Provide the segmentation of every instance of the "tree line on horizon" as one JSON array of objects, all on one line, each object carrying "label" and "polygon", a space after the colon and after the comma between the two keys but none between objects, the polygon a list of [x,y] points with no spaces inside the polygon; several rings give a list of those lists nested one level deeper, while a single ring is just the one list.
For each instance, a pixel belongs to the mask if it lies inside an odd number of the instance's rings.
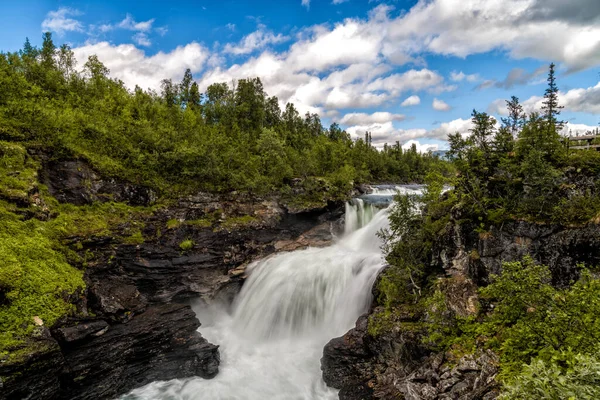
[{"label": "tree line on horizon", "polygon": [[307,112],[303,117],[291,102],[281,109],[277,97],[267,95],[259,78],[240,79],[232,87],[225,83],[212,84],[202,93],[188,68],[179,84],[168,79],[162,80],[160,93],[136,87],[131,91],[120,80],[109,77],[109,71],[95,55],[89,57],[82,70],[78,71],[74,54],[67,44],[56,47],[50,33],[44,33],[42,48],[33,47],[28,39],[20,51],[0,54],[0,140],[25,142],[32,146],[51,149],[54,157],[82,157],[102,173],[165,190],[180,192],[196,190],[226,191],[237,190],[259,193],[283,190],[299,179],[308,186],[329,187],[341,196],[353,183],[390,181],[397,182],[422,182],[429,168],[444,168],[444,162],[430,154],[420,154],[414,146],[404,151],[398,142],[379,151],[372,146],[370,133],[355,140],[335,122],[326,129],[317,114]]}]

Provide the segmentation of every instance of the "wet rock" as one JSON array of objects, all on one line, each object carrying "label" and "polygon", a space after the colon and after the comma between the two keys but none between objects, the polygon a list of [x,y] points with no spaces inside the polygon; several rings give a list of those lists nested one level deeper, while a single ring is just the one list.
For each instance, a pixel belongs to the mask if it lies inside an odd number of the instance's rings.
[{"label": "wet rock", "polygon": [[59,201],[79,205],[91,204],[96,201],[102,202],[107,201],[125,202],[131,205],[140,206],[146,206],[152,204],[156,201],[156,194],[149,188],[113,179],[104,178],[97,173],[85,162],[81,160],[70,160],[66,161],[50,161],[44,163],[40,176],[41,180],[48,188],[50,193]]},{"label": "wet rock", "polygon": [[103,334],[108,330],[109,326],[107,322],[102,320],[95,321],[80,323],[78,325],[67,327],[57,328],[54,333],[54,337],[55,337],[62,342],[67,343],[71,343],[92,336],[99,336]]},{"label": "wet rock", "polygon": [[196,331],[199,324],[190,306],[178,304],[153,306],[143,313],[134,317],[127,323],[114,324],[102,335],[89,335],[81,342],[67,342],[61,345],[65,363],[65,367],[61,375],[61,398],[78,399],[100,399],[113,398],[119,394],[155,380],[164,380],[194,376],[212,378],[217,374],[219,362],[218,346],[209,343]]},{"label": "wet rock", "polygon": [[59,399],[60,381],[58,373],[64,368],[64,360],[58,343],[51,338],[43,338],[30,345],[38,349],[22,359],[15,361],[6,361],[0,360],[0,399],[7,400],[38,399],[42,400]]}]

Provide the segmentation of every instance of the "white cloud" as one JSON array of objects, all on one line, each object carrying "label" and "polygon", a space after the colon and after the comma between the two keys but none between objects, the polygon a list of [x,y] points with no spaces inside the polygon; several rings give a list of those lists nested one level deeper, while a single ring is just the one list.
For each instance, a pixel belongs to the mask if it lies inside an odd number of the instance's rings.
[{"label": "white cloud", "polygon": [[461,71],[460,72],[452,71],[450,75],[450,78],[452,81],[459,82],[466,80],[468,82],[476,82],[480,80],[480,78],[478,74],[470,74],[468,75]]},{"label": "white cloud", "polygon": [[312,0],[302,0],[300,4],[308,9],[310,8],[310,1]]},{"label": "white cloud", "polygon": [[564,135],[574,136],[578,136],[583,135],[589,132],[595,132],[600,129],[598,125],[592,126],[584,124],[569,123],[564,126],[562,133]]},{"label": "white cloud", "polygon": [[[564,106],[564,111],[581,112],[595,114],[600,114],[600,82],[594,86],[586,88],[580,88],[572,89],[566,92],[558,92],[558,98],[559,105]],[[525,113],[536,112],[540,112],[542,108],[544,99],[542,96],[533,96],[522,102]],[[497,114],[504,116],[508,115],[505,99],[497,99],[492,102],[488,108],[488,113]]]},{"label": "white cloud", "polygon": [[[532,18],[534,9],[538,6],[539,0],[420,0],[410,11],[389,22],[389,39],[413,53],[431,52],[437,54],[465,57],[472,54],[483,53],[496,49],[505,50],[514,58],[533,58],[550,61],[560,61],[574,71],[600,64],[600,24],[595,23],[594,19],[574,21],[559,13],[553,13],[537,18]],[[577,4],[587,0],[574,0],[570,5],[575,9],[586,9]]]},{"label": "white cloud", "polygon": [[405,120],[405,116],[401,114],[395,114],[387,112],[376,112],[372,114],[360,113],[350,113],[345,115],[339,122],[345,125],[364,125],[376,123],[383,123],[393,121],[401,121]]},{"label": "white cloud", "polygon": [[180,46],[168,53],[160,52],[151,56],[146,56],[145,52],[131,44],[114,45],[107,42],[98,42],[73,49],[79,65],[83,65],[90,55],[96,54],[106,67],[110,69],[111,76],[121,79],[128,87],[132,88],[138,85],[143,88],[159,89],[161,80],[166,78],[180,81],[186,68],[190,68],[192,73],[197,73],[201,70],[209,55],[208,50],[198,43],[193,42],[185,46]]},{"label": "white cloud", "polygon": [[143,46],[147,46],[145,47],[151,46],[152,43],[146,34],[142,32],[137,32],[132,38],[138,45]]},{"label": "white cloud", "polygon": [[117,26],[123,29],[142,32],[149,32],[152,28],[153,22],[154,24],[155,19],[151,19],[147,21],[136,22],[130,14],[127,14],[125,19],[120,22]]},{"label": "white cloud", "polygon": [[420,97],[416,95],[412,95],[404,100],[401,104],[401,106],[407,107],[408,106],[412,106],[419,105],[420,103]]},{"label": "white cloud", "polygon": [[75,9],[67,7],[60,7],[57,11],[49,11],[42,23],[41,26],[44,31],[51,31],[61,35],[68,31],[72,31],[83,32],[83,26],[81,22],[70,17],[81,15],[81,12]]},{"label": "white cloud", "polygon": [[155,29],[157,33],[161,36],[164,36],[168,31],[168,27],[166,26],[162,26],[164,27],[159,27]]},{"label": "white cloud", "polygon": [[410,140],[408,141],[402,145],[402,149],[405,150],[409,150],[414,145],[416,148],[417,152],[422,153],[426,153],[430,151],[437,151],[439,148],[438,144],[421,144],[419,141],[415,140]]},{"label": "white cloud", "polygon": [[447,140],[448,135],[458,132],[465,136],[469,134],[469,130],[473,127],[470,119],[465,120],[461,118],[442,123],[434,129],[415,128],[405,129],[399,129],[395,128],[392,121],[382,122],[365,123],[354,125],[345,130],[354,138],[363,138],[366,131],[371,132],[374,146],[381,148],[385,143],[392,144],[398,141],[401,143],[417,141],[417,139],[424,139]]},{"label": "white cloud", "polygon": [[447,111],[451,110],[451,107],[446,103],[442,100],[435,98],[433,99],[432,105],[433,109],[437,111]]},{"label": "white cloud", "polygon": [[332,3],[332,4],[337,5],[344,3],[350,0],[333,0]]},{"label": "white cloud", "polygon": [[[290,37],[279,34],[275,35],[272,31],[267,30],[265,25],[259,23],[258,30],[247,35],[237,44],[227,43],[223,51],[226,53],[237,55],[249,54],[257,50],[263,49],[269,45],[282,43],[290,39],[288,38]],[[235,24],[232,28],[235,29]]]},{"label": "white cloud", "polygon": [[227,25],[226,23],[226,28],[232,31],[235,31],[236,29],[236,24],[232,23],[228,23]]}]

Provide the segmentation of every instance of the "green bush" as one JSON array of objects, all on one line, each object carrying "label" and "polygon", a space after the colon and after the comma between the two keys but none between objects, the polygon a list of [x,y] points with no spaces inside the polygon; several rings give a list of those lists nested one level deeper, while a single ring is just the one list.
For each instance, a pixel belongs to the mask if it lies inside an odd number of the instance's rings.
[{"label": "green bush", "polygon": [[593,400],[600,399],[600,359],[599,354],[575,354],[571,351],[565,351],[553,360],[535,359],[528,365],[524,366],[523,371],[504,385],[501,395],[498,399],[505,400],[527,400],[536,399],[559,400]]},{"label": "green bush", "polygon": [[12,353],[12,349],[24,343],[35,327],[34,317],[40,318],[46,326],[51,326],[58,318],[75,311],[69,299],[76,291],[85,287],[83,280],[83,272],[69,265],[64,254],[57,249],[57,244],[45,229],[45,223],[36,220],[22,221],[14,214],[10,212],[0,202],[0,354]]},{"label": "green bush", "polygon": [[182,241],[179,246],[181,250],[185,251],[189,251],[190,250],[194,247],[194,243],[192,240],[188,239],[187,239],[183,241]]}]

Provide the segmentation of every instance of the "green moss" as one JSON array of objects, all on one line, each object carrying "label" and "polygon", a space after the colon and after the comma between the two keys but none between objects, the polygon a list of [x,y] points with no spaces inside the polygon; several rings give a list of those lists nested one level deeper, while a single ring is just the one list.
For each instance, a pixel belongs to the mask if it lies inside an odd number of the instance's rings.
[{"label": "green moss", "polygon": [[233,230],[242,228],[253,224],[257,221],[256,217],[249,215],[243,215],[245,216],[228,217],[221,223],[221,227],[228,230]]},{"label": "green moss", "polygon": [[9,349],[23,343],[34,330],[34,317],[39,317],[46,326],[50,326],[59,318],[74,311],[74,307],[66,298],[84,286],[83,272],[69,265],[65,256],[57,247],[51,235],[47,234],[47,223],[35,220],[23,221],[0,203],[0,295],[2,299],[0,307],[0,354],[8,353]]},{"label": "green moss", "polygon": [[167,229],[174,229],[180,226],[181,224],[179,220],[175,219],[171,219],[167,221],[166,225]]},{"label": "green moss", "polygon": [[36,187],[37,171],[39,167],[38,163],[29,158],[24,146],[16,143],[0,141],[0,197],[15,200],[27,200],[29,193]]},{"label": "green moss", "polygon": [[123,239],[123,243],[128,244],[140,244],[144,243],[145,239],[143,236],[142,231],[138,230],[131,235]]},{"label": "green moss", "polygon": [[200,218],[202,219],[191,220],[185,221],[186,226],[187,225],[204,228],[208,228],[212,226],[213,222],[208,218]]},{"label": "green moss", "polygon": [[189,239],[185,239],[187,240],[182,241],[179,246],[181,250],[186,251],[187,251],[191,250],[194,246],[195,243],[191,240]]}]

